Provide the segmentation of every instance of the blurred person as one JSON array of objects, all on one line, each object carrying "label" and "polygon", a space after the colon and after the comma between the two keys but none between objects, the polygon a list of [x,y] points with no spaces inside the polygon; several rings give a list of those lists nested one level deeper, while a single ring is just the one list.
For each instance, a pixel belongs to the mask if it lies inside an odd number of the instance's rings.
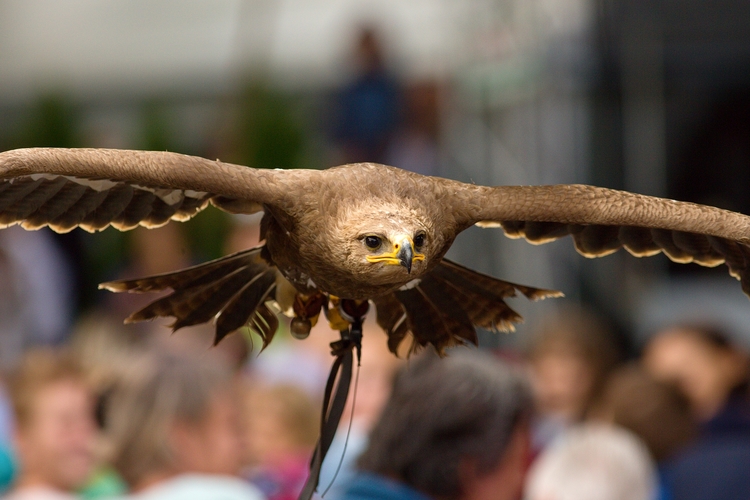
[{"label": "blurred person", "polygon": [[439,133],[439,122],[438,85],[433,82],[425,82],[411,85],[404,91],[404,105],[405,109],[403,125],[394,136],[388,147],[385,163],[424,175],[438,175],[439,165],[438,137]]},{"label": "blurred person", "polygon": [[66,339],[73,314],[75,292],[71,294],[73,275],[70,264],[57,243],[48,230],[26,232],[20,227],[10,227],[0,232],[0,330],[0,370],[11,370],[16,368],[25,350],[36,345],[58,345]]},{"label": "blurred person", "polygon": [[384,163],[386,150],[391,139],[399,124],[400,87],[397,81],[386,68],[381,42],[376,31],[370,27],[364,27],[359,32],[355,50],[356,77],[342,89],[337,97],[336,107],[338,112],[335,118],[334,135],[342,150],[342,163],[369,162]]},{"label": "blurred person", "polygon": [[534,450],[540,450],[568,427],[583,419],[591,404],[599,394],[608,374],[619,362],[618,346],[608,326],[597,315],[578,307],[567,307],[543,319],[531,335],[527,355],[538,413],[534,426]]},{"label": "blurred person", "polygon": [[664,468],[669,461],[680,455],[695,438],[697,431],[697,424],[693,417],[688,400],[674,385],[658,381],[651,377],[639,363],[632,363],[615,370],[608,379],[592,414],[593,419],[619,426],[632,432],[643,441],[657,465],[659,493],[657,499],[668,500],[673,498],[671,488],[665,477]]},{"label": "blurred person", "polygon": [[[320,475],[320,488],[327,489],[326,500],[335,500],[340,498],[355,474],[355,462],[367,444],[369,434],[389,396],[395,372],[404,361],[394,356],[388,349],[385,333],[377,324],[375,311],[371,309],[363,325],[362,353],[355,402],[354,383],[337,432],[322,465]],[[264,353],[253,361],[251,367],[251,382],[257,386],[294,386],[302,389],[315,401],[321,400],[332,361],[330,343],[339,339],[339,333],[331,329],[325,317],[321,317],[306,340],[299,341],[279,332],[280,339],[275,340]]]},{"label": "blurred person", "polygon": [[12,491],[6,498],[15,500],[70,499],[75,498],[74,492],[83,486],[92,473],[95,463],[95,441],[97,436],[94,415],[94,397],[86,382],[83,372],[78,364],[69,355],[48,350],[33,350],[25,356],[19,370],[9,385],[15,416],[14,446],[19,464],[19,475]]},{"label": "blurred person", "polygon": [[525,492],[525,500],[653,500],[656,496],[656,477],[654,465],[646,447],[635,435],[624,429],[600,424],[584,423],[570,429],[544,450],[529,471]]},{"label": "blurred person", "polygon": [[[127,379],[132,369],[133,363],[155,351],[159,352],[166,351],[215,359],[238,373],[248,353],[247,344],[242,333],[229,336],[224,347],[208,350],[213,343],[213,330],[204,326],[188,328],[173,336],[170,329],[165,327],[158,328],[158,333],[146,334],[142,331],[130,328],[100,309],[89,313],[78,322],[71,337],[70,348],[80,361],[90,385],[98,398],[96,417],[101,428],[107,428],[105,405],[120,381]],[[108,498],[127,492],[127,486],[118,473],[108,463],[100,464],[93,477],[80,492],[86,498]]]},{"label": "blurred person", "polygon": [[245,431],[248,456],[247,461],[253,465],[245,476],[262,491],[269,500],[293,500],[297,498],[303,487],[309,473],[309,462],[318,437],[319,427],[319,411],[312,399],[301,388],[290,385],[278,385],[248,390],[245,398],[246,422]]},{"label": "blurred person", "polygon": [[133,499],[190,499],[221,498],[225,500],[255,500],[263,498],[258,490],[236,477],[241,466],[242,440],[239,419],[239,408],[231,372],[216,360],[179,353],[153,353],[134,362],[129,373],[114,391],[107,406],[106,428],[110,443],[111,462],[131,489]]},{"label": "blurred person", "polygon": [[68,347],[78,360],[83,368],[87,380],[94,391],[99,395],[106,393],[127,373],[131,364],[139,357],[147,352],[149,347],[149,338],[123,324],[122,319],[114,318],[102,310],[94,310],[80,317],[73,330]]},{"label": "blurred person", "polygon": [[16,469],[17,465],[15,461],[11,447],[4,443],[0,445],[0,495],[4,494],[12,485],[17,473]]},{"label": "blurred person", "polygon": [[674,385],[655,380],[636,362],[617,369],[608,379],[593,412],[594,419],[620,426],[632,432],[643,440],[655,461],[661,463],[673,457],[686,447],[696,437],[697,427],[687,399]]},{"label": "blurred person", "polygon": [[344,496],[345,500],[366,499],[474,499],[513,500],[520,494],[527,462],[529,434],[528,425],[532,404],[530,392],[524,379],[510,367],[482,352],[454,349],[444,360],[428,352],[407,364],[397,375],[391,396],[370,436],[368,447],[358,461],[360,472]]},{"label": "blurred person", "polygon": [[0,495],[7,491],[12,484],[16,474],[16,465],[12,450],[13,418],[13,413],[12,404],[8,395],[4,379],[0,378]]},{"label": "blurred person", "polygon": [[675,383],[689,399],[696,417],[703,421],[710,421],[732,398],[744,399],[748,382],[748,355],[741,349],[731,344],[727,335],[719,330],[709,326],[691,325],[666,327],[655,334],[645,347],[643,356],[644,366],[657,379]]},{"label": "blurred person", "polygon": [[664,474],[675,500],[709,499],[724,500],[750,497],[750,398],[748,394],[748,355],[728,340],[728,336],[715,328],[695,325],[670,326],[657,333],[647,345],[643,356],[644,366],[656,378],[676,383],[690,400],[693,413],[701,423],[696,441],[664,466]]}]

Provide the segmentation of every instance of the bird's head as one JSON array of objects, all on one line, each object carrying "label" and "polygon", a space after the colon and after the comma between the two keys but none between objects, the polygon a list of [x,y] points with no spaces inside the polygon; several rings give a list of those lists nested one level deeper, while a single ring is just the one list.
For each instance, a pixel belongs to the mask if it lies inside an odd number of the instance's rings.
[{"label": "bird's head", "polygon": [[434,227],[429,218],[415,210],[400,207],[381,207],[376,210],[356,210],[346,216],[337,231],[345,249],[346,267],[356,273],[358,277],[374,284],[402,284],[420,277],[431,268],[430,263],[436,255],[443,255],[444,238],[434,231]]},{"label": "bird's head", "polygon": [[409,275],[415,263],[425,261],[425,255],[421,252],[424,246],[426,236],[425,232],[420,230],[413,234],[405,233],[398,233],[389,235],[381,233],[364,233],[357,238],[362,241],[368,252],[365,256],[365,260],[370,263],[381,263],[385,265],[403,266]]}]

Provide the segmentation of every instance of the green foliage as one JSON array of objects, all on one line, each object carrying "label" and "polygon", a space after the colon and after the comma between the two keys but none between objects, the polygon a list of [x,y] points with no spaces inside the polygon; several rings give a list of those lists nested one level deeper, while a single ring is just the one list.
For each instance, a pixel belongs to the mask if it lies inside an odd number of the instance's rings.
[{"label": "green foliage", "polygon": [[257,85],[250,85],[240,97],[238,132],[240,142],[238,160],[244,164],[258,168],[291,168],[300,167],[305,138],[301,121],[294,113],[292,99],[281,92]]},{"label": "green foliage", "polygon": [[31,110],[27,124],[17,140],[17,147],[76,147],[80,145],[78,134],[79,117],[73,104],[62,95],[58,94],[48,94],[38,100]]},{"label": "green foliage", "polygon": [[142,110],[142,143],[139,147],[145,150],[160,151],[174,150],[174,145],[172,130],[170,130],[170,122],[168,118],[166,105],[156,100],[150,100],[143,105]]}]

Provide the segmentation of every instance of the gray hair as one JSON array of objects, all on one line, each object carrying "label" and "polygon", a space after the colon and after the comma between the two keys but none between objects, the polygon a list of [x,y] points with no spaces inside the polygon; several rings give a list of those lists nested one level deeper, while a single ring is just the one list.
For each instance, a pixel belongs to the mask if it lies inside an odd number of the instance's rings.
[{"label": "gray hair", "polygon": [[645,445],[632,433],[623,429],[602,424],[583,424],[566,433],[543,452],[530,471],[527,479],[526,500],[650,500],[654,498],[656,481],[655,468]]},{"label": "gray hair", "polygon": [[131,486],[144,479],[147,474],[171,468],[174,462],[174,456],[169,443],[169,429],[174,422],[198,423],[207,415],[212,399],[216,393],[231,386],[231,373],[223,367],[209,359],[173,353],[160,353],[146,355],[132,364],[130,370],[112,394],[107,404],[106,432],[108,440],[111,463]]},{"label": "gray hair", "polygon": [[459,469],[462,461],[468,459],[477,464],[479,474],[487,473],[500,463],[513,433],[531,412],[531,397],[526,381],[518,372],[487,354],[476,351],[464,351],[454,350],[445,360],[429,353],[412,362],[400,372],[395,381],[392,394],[371,434],[368,448],[359,459],[360,469],[396,478],[421,492],[441,498],[457,498],[462,492]]}]

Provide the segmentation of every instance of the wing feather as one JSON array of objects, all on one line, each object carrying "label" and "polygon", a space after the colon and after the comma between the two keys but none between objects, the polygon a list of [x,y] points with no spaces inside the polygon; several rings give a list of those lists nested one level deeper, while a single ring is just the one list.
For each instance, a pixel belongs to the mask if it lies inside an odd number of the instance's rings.
[{"label": "wing feather", "polygon": [[25,219],[35,212],[57,194],[66,184],[65,179],[59,178],[41,182],[38,186],[0,212],[0,224],[7,225],[12,223],[17,220]]},{"label": "wing feather", "polygon": [[[106,196],[106,192],[99,193],[89,189],[87,187],[66,182],[63,178],[64,186],[52,197],[38,207],[34,212],[23,218],[23,227],[27,229],[37,229],[46,225],[49,221],[53,221],[68,211],[83,211],[84,214],[93,209],[101,203]],[[82,205],[78,208],[73,208],[80,203]]]},{"label": "wing feather", "polygon": [[[86,231],[92,232],[98,229],[91,224],[90,215],[112,194],[108,191],[95,191],[86,187],[83,195],[67,209],[60,210],[48,208],[46,216],[39,216],[33,215],[21,224],[34,224],[28,229],[38,229],[47,225],[54,231],[61,233],[66,233],[74,229],[79,226]],[[97,228],[101,229],[101,225]]]},{"label": "wing feather", "polygon": [[185,221],[212,203],[217,207],[235,213],[251,213],[262,210],[264,204],[284,205],[292,199],[290,186],[310,175],[309,171],[293,172],[255,169],[174,153],[115,150],[35,148],[0,152],[0,227],[19,223],[29,230],[47,226],[58,232],[66,232],[78,226],[90,231],[101,230],[111,225],[121,230],[127,230],[137,226],[155,227],[166,223],[171,219]]},{"label": "wing feather", "polygon": [[545,243],[568,235],[572,236],[576,250],[586,257],[601,257],[612,253],[623,247],[634,256],[643,257],[663,253],[674,262],[698,264],[711,267],[726,263],[731,275],[741,280],[744,291],[750,295],[750,268],[747,264],[750,253],[750,217],[717,208],[583,185],[482,187],[464,185],[462,189],[455,189],[452,202],[460,227],[476,224],[487,227],[493,223],[499,224],[510,238],[525,238],[533,244]]}]

